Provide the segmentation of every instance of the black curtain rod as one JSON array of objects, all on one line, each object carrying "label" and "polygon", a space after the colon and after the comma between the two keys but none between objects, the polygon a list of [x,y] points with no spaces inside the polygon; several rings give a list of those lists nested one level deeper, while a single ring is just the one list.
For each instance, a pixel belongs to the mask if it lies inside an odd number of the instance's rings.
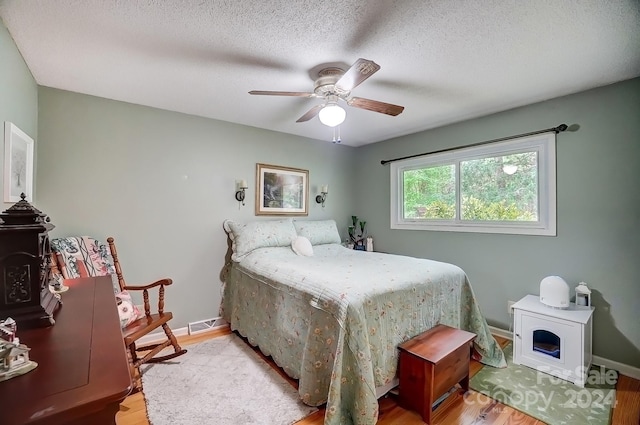
[{"label": "black curtain rod", "polygon": [[411,155],[403,157],[396,158],[389,160],[382,160],[380,165],[386,165],[387,163],[433,154],[439,153],[476,146],[523,137],[550,132],[558,133],[566,131],[568,127],[566,124],[561,124],[559,126],[537,131],[506,137],[480,142],[464,146],[450,148],[434,151]]}]

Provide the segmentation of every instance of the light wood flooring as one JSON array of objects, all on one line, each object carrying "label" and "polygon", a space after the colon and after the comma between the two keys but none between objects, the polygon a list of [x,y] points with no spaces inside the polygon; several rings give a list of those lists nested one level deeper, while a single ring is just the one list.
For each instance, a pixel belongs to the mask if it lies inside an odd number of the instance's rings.
[{"label": "light wood flooring", "polygon": [[[543,423],[503,404],[489,399],[478,393],[471,391],[466,397],[468,402],[462,402],[462,395],[457,394],[444,401],[448,404],[435,418],[434,425],[539,425]],[[616,388],[616,406],[613,413],[612,425],[640,425],[640,381],[621,375]],[[391,395],[379,400],[380,412],[378,425],[420,425],[424,424],[418,414],[401,408],[397,404],[395,396]],[[142,392],[138,392],[124,400],[116,417],[116,425],[149,425],[146,415],[146,408]],[[179,337],[180,344],[186,346],[230,333],[228,327],[192,336]],[[323,425],[324,408],[296,423],[296,425]],[[297,389],[297,382],[287,377],[271,360],[255,350],[288,381]],[[480,363],[471,361],[471,376],[483,367]],[[503,347],[509,340],[496,337]],[[469,400],[477,400],[471,404]]]}]

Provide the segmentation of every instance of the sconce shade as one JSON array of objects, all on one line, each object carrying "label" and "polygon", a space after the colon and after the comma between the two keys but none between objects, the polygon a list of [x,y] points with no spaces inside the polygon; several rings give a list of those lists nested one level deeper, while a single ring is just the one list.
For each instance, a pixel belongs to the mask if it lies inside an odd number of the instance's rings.
[{"label": "sconce shade", "polygon": [[322,205],[323,209],[324,208],[327,194],[328,194],[328,186],[329,185],[325,184],[321,186],[320,190],[321,194],[316,196],[316,199],[315,197],[317,203]]},{"label": "sconce shade", "polygon": [[325,125],[330,127],[334,127],[343,123],[346,117],[346,111],[341,107],[335,103],[328,103],[325,107],[321,109],[318,116],[321,123]]}]

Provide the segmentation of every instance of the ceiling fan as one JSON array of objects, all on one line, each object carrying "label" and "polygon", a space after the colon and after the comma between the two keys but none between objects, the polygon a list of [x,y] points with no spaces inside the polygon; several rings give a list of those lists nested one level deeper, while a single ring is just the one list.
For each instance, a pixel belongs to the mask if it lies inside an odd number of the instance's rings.
[{"label": "ceiling fan", "polygon": [[346,71],[337,67],[328,67],[320,70],[314,84],[314,92],[261,91],[255,90],[248,92],[252,95],[293,96],[316,98],[323,98],[325,102],[315,106],[300,117],[296,122],[306,122],[317,116],[323,124],[332,127],[339,125],[345,120],[346,112],[337,104],[341,99],[350,106],[393,116],[397,116],[404,110],[403,106],[396,105],[374,100],[351,96],[351,91],[380,69],[379,65],[370,60],[360,58]]}]

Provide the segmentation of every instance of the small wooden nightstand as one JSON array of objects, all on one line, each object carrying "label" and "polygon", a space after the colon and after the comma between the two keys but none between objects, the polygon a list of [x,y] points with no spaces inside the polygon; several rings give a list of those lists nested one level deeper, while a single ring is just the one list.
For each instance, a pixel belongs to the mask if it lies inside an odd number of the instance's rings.
[{"label": "small wooden nightstand", "polygon": [[470,343],[477,336],[472,333],[439,324],[431,329],[399,345],[399,405],[404,408],[419,412],[426,423],[430,424],[435,411],[432,410],[433,403],[440,397],[449,391],[455,384],[459,383],[464,391],[468,391],[469,379]]}]

